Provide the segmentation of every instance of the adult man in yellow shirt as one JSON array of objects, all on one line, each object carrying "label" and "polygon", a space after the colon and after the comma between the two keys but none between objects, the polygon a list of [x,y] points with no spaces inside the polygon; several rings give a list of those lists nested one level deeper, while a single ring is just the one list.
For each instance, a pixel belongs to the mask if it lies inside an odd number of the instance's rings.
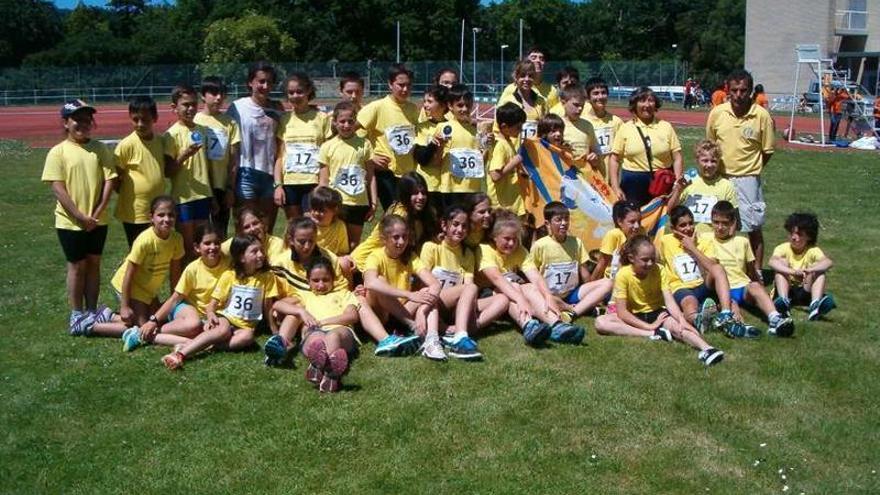
[{"label": "adult man in yellow shirt", "polygon": [[761,173],[774,153],[775,137],[775,126],[769,112],[752,101],[753,79],[749,72],[739,69],[732,72],[727,78],[729,101],[713,108],[708,117],[706,128],[706,138],[717,143],[721,150],[721,160],[724,174],[733,184],[737,191],[742,230],[747,233],[759,267],[763,266],[764,244],[762,229],[766,207],[762,190]]}]

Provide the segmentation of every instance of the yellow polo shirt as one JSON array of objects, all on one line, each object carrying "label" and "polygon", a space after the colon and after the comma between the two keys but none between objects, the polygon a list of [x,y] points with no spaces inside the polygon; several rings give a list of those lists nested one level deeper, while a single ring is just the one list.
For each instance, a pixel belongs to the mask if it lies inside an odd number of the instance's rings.
[{"label": "yellow polo shirt", "polygon": [[640,129],[646,138],[650,136],[653,169],[670,168],[673,162],[673,153],[681,151],[681,144],[673,127],[667,121],[656,119],[648,125],[636,118],[621,125],[615,134],[611,152],[621,158],[623,170],[638,172],[650,172],[645,146],[638,130]]},{"label": "yellow polo shirt", "polygon": [[749,111],[741,118],[733,114],[731,103],[727,102],[717,106],[710,111],[706,125],[706,138],[717,143],[721,150],[721,159],[722,169],[727,176],[739,176],[760,175],[763,169],[763,154],[773,154],[775,144],[774,123],[768,111],[758,104],[753,104]]}]

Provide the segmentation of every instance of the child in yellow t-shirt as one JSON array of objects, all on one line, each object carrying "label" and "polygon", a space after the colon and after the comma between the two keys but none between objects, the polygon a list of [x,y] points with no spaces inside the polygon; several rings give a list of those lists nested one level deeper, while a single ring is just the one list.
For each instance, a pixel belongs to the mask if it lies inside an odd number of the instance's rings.
[{"label": "child in yellow t-shirt", "polygon": [[172,109],[178,119],[166,132],[173,159],[166,165],[166,174],[171,177],[171,195],[177,205],[177,228],[182,233],[187,262],[195,258],[193,236],[196,226],[209,222],[212,211],[216,208],[212,187],[212,173],[205,148],[207,132],[206,128],[193,122],[199,105],[196,91],[190,86],[182,85],[174,88],[171,95]]},{"label": "child in yellow t-shirt", "polygon": [[335,106],[332,116],[332,123],[337,135],[322,144],[319,154],[319,185],[333,188],[341,194],[341,204],[339,208],[339,217],[344,221],[350,245],[350,250],[354,249],[360,241],[365,223],[372,219],[377,201],[377,190],[373,164],[370,158],[372,154],[372,146],[368,140],[356,134],[356,108],[353,102],[342,101]]},{"label": "child in yellow t-shirt", "polygon": [[221,111],[227,94],[226,86],[220,78],[215,76],[208,76],[203,79],[200,88],[201,97],[204,104],[203,111],[197,114],[194,119],[195,123],[203,126],[208,130],[205,143],[207,156],[212,172],[212,188],[218,209],[212,215],[212,224],[218,228],[221,239],[226,237],[231,210],[235,202],[234,188],[238,170],[241,136],[238,124],[232,117]]},{"label": "child in yellow t-shirt", "polygon": [[[235,227],[235,235],[240,236],[251,235],[261,240],[264,252],[269,260],[285,250],[284,240],[267,232],[267,227],[259,211],[248,207],[244,207],[239,210],[236,218]],[[230,237],[221,243],[221,251],[223,255],[228,257],[230,254],[230,249],[233,238]]]},{"label": "child in yellow t-shirt", "polygon": [[130,350],[143,343],[172,346],[182,345],[188,342],[202,331],[202,323],[216,283],[222,274],[229,269],[229,259],[220,252],[220,235],[216,227],[210,224],[204,224],[197,228],[195,234],[195,250],[200,256],[184,269],[171,295],[140,328],[140,332],[129,334],[130,341],[126,343]]},{"label": "child in yellow t-shirt", "polygon": [[318,387],[320,392],[334,393],[340,389],[342,376],[349,372],[350,362],[357,356],[360,343],[353,326],[358,322],[358,300],[347,288],[336,290],[334,263],[320,256],[309,261],[305,267],[310,291],[296,291],[291,298],[277,302],[274,308],[283,319],[280,331],[266,342],[265,349],[267,360],[283,361],[289,354],[288,342],[300,331],[302,340],[302,351],[309,363],[305,376],[308,381]]},{"label": "child in yellow t-shirt", "polygon": [[640,234],[627,241],[621,252],[621,260],[622,266],[615,277],[613,296],[615,300],[616,312],[603,315],[596,319],[596,331],[601,335],[645,337],[655,341],[667,341],[678,340],[698,349],[698,359],[709,367],[722,361],[724,353],[710,346],[684,317],[673,296],[667,269],[657,264],[655,247],[647,236]]},{"label": "child in yellow t-shirt", "polygon": [[170,152],[166,136],[156,136],[153,127],[158,118],[158,112],[154,100],[147,96],[135,96],[129,102],[128,113],[134,131],[119,142],[114,151],[117,161],[117,170],[119,175],[118,192],[115,215],[123,225],[129,249],[139,234],[150,227],[150,204],[154,198],[164,194],[165,185],[164,172],[166,160],[174,160],[171,156],[165,157]]},{"label": "child in yellow t-shirt", "polygon": [[466,247],[474,251],[476,258],[476,264],[479,265],[479,245],[485,241],[492,224],[492,205],[489,197],[486,193],[480,192],[466,197],[464,202],[460,205],[466,212],[468,216],[468,232],[463,242]]},{"label": "child in yellow t-shirt", "polygon": [[67,264],[67,288],[68,302],[71,310],[68,330],[71,335],[82,335],[90,325],[94,323],[99,290],[100,262],[107,234],[106,215],[116,176],[115,160],[111,151],[100,141],[91,140],[91,131],[95,124],[94,117],[96,110],[81,100],[71,100],[61,108],[61,117],[66,135],[66,139],[54,147],[47,154],[41,180],[49,184],[57,200],[55,207],[55,227]]},{"label": "child in yellow t-shirt", "polygon": [[787,218],[784,227],[788,233],[789,241],[781,244],[774,249],[769,265],[775,272],[775,279],[776,298],[773,303],[781,314],[789,314],[792,304],[808,305],[808,320],[817,320],[836,307],[833,296],[825,291],[827,281],[826,272],[833,266],[833,262],[817,245],[819,226],[818,218],[812,213],[795,212]]},{"label": "child in yellow t-shirt", "polygon": [[563,320],[571,320],[584,314],[604,299],[608,291],[608,282],[604,280],[589,281],[589,272],[587,268],[588,254],[579,238],[568,235],[570,216],[568,208],[560,202],[554,200],[545,205],[543,214],[547,225],[548,235],[539,239],[532,245],[528,256],[523,264],[523,271],[530,282],[539,288],[541,309],[552,320],[550,340],[563,343],[579,344],[585,336],[586,330]]},{"label": "child in yellow t-shirt", "polygon": [[163,363],[169,370],[182,369],[185,360],[196,353],[211,347],[217,350],[226,350],[233,351],[248,348],[255,344],[254,334],[257,326],[266,316],[273,331],[277,328],[274,321],[270,316],[273,302],[279,295],[274,276],[270,270],[260,241],[256,236],[236,236],[231,243],[231,261],[232,269],[225,271],[219,278],[211,296],[211,301],[205,309],[206,317],[203,332],[174,352],[166,355],[162,358]]},{"label": "child in yellow t-shirt", "polygon": [[[729,202],[722,200],[715,204],[711,213],[713,233],[700,236],[699,241],[707,245],[706,255],[717,260],[724,269],[729,282],[732,308],[738,320],[742,320],[740,306],[744,304],[756,305],[767,317],[769,322],[768,334],[783,337],[790,337],[794,332],[794,323],[790,318],[778,312],[762,284],[761,275],[748,239],[735,235],[738,223],[737,209]],[[735,332],[728,332],[727,336],[753,338],[760,336],[758,329],[750,325],[734,328]]]},{"label": "child in yellow t-shirt", "polygon": [[319,186],[310,193],[308,199],[308,209],[307,216],[317,224],[317,245],[339,256],[344,256],[344,270],[350,273],[353,268],[350,261],[346,255],[350,252],[350,245],[346,225],[338,216],[338,211],[341,204],[342,198],[338,191],[327,187]]},{"label": "child in yellow t-shirt", "polygon": [[602,78],[594,77],[587,80],[585,88],[589,104],[584,107],[581,116],[590,122],[593,126],[597,141],[598,149],[601,158],[600,173],[607,179],[608,164],[611,154],[615,134],[623,122],[621,118],[607,111],[608,93],[608,85]]},{"label": "child in yellow t-shirt", "polygon": [[429,202],[436,212],[441,212],[443,208],[443,202],[440,188],[444,172],[441,153],[437,153],[452,132],[452,126],[446,124],[448,111],[449,87],[440,85],[436,85],[427,89],[423,97],[422,112],[426,118],[420,120],[416,130],[416,143],[413,149],[413,155],[417,165],[417,170],[424,178],[428,188]]},{"label": "child in yellow t-shirt", "polygon": [[[366,262],[364,273],[364,284],[367,291],[367,301],[381,320],[387,322],[392,317],[413,333],[425,340],[422,346],[422,356],[432,360],[447,360],[439,338],[439,310],[441,285],[415,254],[409,238],[410,232],[407,220],[397,214],[385,215],[379,225],[383,248],[372,252]],[[414,290],[412,284],[413,277],[417,277],[424,285],[423,289]]]},{"label": "child in yellow t-shirt", "polygon": [[365,83],[361,75],[356,72],[345,72],[341,74],[339,85],[339,96],[343,102],[352,103],[355,115],[363,106],[363,102]]},{"label": "child in yellow t-shirt", "polygon": [[151,204],[151,227],[138,236],[125,260],[117,270],[111,281],[111,285],[120,303],[118,315],[107,308],[103,308],[96,317],[96,321],[87,334],[110,337],[122,337],[124,350],[129,351],[142,342],[151,342],[153,335],[140,331],[139,327],[151,320],[159,306],[158,293],[164,280],[168,277],[172,291],[181,274],[181,260],[184,255],[182,236],[174,230],[176,214],[173,200],[168,196],[158,196]]},{"label": "child in yellow t-shirt", "polygon": [[[638,234],[644,233],[641,223],[641,210],[634,204],[625,200],[618,200],[612,207],[612,219],[616,227],[605,233],[601,241],[598,260],[591,275],[591,280],[612,279],[614,278],[620,266],[620,250],[627,240]],[[609,285],[608,290],[612,290]]]},{"label": "child in yellow t-shirt", "polygon": [[522,168],[522,159],[518,152],[520,144],[520,136],[523,124],[526,120],[526,114],[521,107],[513,103],[507,103],[498,107],[496,111],[496,121],[498,129],[496,140],[488,159],[489,163],[489,179],[487,183],[487,192],[493,204],[499,207],[509,209],[521,216],[526,214],[525,204],[520,187]]},{"label": "child in yellow t-shirt", "polygon": [[599,153],[596,136],[592,125],[589,121],[581,117],[585,101],[585,92],[579,85],[566,88],[560,92],[563,110],[561,117],[564,123],[563,140],[565,149],[571,153],[573,163],[580,168],[589,164],[594,170],[600,171]]},{"label": "child in yellow t-shirt", "polygon": [[445,332],[453,336],[444,338],[444,343],[453,357],[466,360],[480,360],[482,356],[475,341],[470,337],[470,333],[487,326],[505,313],[508,305],[506,297],[502,295],[495,295],[478,299],[478,288],[474,281],[476,264],[474,251],[464,244],[470,221],[467,211],[462,206],[449,206],[441,218],[440,225],[442,238],[438,241],[429,241],[422,245],[420,255],[421,264],[440,282],[440,299],[441,317],[446,318],[452,315],[453,325]]},{"label": "child in yellow t-shirt", "polygon": [[288,220],[299,218],[306,207],[307,196],[319,183],[319,155],[321,144],[332,136],[330,121],[326,115],[311,104],[317,93],[313,82],[305,73],[294,73],[285,80],[284,86],[292,111],[283,115],[276,132],[278,155],[276,159],[274,175],[275,183],[282,186],[275,188],[274,198],[276,205],[284,208]]},{"label": "child in yellow t-shirt", "polygon": [[695,147],[695,155],[698,166],[698,176],[689,182],[683,177],[675,183],[666,207],[671,211],[677,204],[682,204],[690,209],[697,225],[697,233],[702,234],[712,232],[711,217],[712,208],[718,201],[725,200],[737,207],[737,194],[734,185],[720,174],[720,149],[714,142],[707,140],[701,140]]}]

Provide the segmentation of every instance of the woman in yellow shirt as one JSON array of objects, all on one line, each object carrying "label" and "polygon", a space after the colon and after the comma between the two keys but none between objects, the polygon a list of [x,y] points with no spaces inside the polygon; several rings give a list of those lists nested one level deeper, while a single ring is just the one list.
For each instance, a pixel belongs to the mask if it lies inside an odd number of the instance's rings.
[{"label": "woman in yellow shirt", "polygon": [[286,81],[284,85],[292,111],[283,115],[277,129],[277,148],[279,152],[275,164],[274,175],[275,185],[274,198],[276,206],[283,207],[288,221],[302,216],[307,196],[318,183],[320,145],[332,136],[329,118],[310,103],[316,96],[314,82],[304,73],[293,73]]},{"label": "woman in yellow shirt", "polygon": [[[513,74],[515,89],[512,93],[502,95],[495,106],[499,107],[506,103],[511,102],[522,108],[525,112],[527,117],[521,132],[521,138],[525,139],[537,137],[537,123],[548,111],[546,100],[533,88],[538,73],[533,62],[526,60],[522,60],[516,64]],[[497,122],[493,132],[498,132]]]},{"label": "woman in yellow shirt", "polygon": [[601,335],[644,337],[654,341],[667,341],[678,340],[698,349],[698,359],[707,366],[718,364],[725,354],[706,343],[695,328],[688,323],[674,299],[669,286],[668,274],[665,268],[658,265],[656,261],[656,252],[651,240],[646,235],[637,235],[626,242],[621,253],[622,267],[615,276],[613,296],[616,302],[616,312],[603,315],[596,319],[596,331]]},{"label": "woman in yellow shirt", "polygon": [[656,117],[656,113],[661,107],[661,101],[650,88],[640,87],[632,93],[629,102],[629,109],[633,116],[632,120],[624,123],[615,134],[608,166],[608,176],[609,182],[619,199],[627,199],[640,207],[649,202],[652,198],[648,190],[655,170],[672,168],[676,180],[683,176],[683,165],[680,142],[671,124]]}]

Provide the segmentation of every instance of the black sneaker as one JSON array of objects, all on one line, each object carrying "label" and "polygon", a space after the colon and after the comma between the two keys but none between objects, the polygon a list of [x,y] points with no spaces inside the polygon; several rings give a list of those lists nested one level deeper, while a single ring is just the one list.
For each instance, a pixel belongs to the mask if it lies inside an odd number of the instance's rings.
[{"label": "black sneaker", "polygon": [[698,353],[698,358],[705,366],[709,367],[721,362],[724,357],[724,353],[717,349],[713,348],[709,348],[702,351]]}]

